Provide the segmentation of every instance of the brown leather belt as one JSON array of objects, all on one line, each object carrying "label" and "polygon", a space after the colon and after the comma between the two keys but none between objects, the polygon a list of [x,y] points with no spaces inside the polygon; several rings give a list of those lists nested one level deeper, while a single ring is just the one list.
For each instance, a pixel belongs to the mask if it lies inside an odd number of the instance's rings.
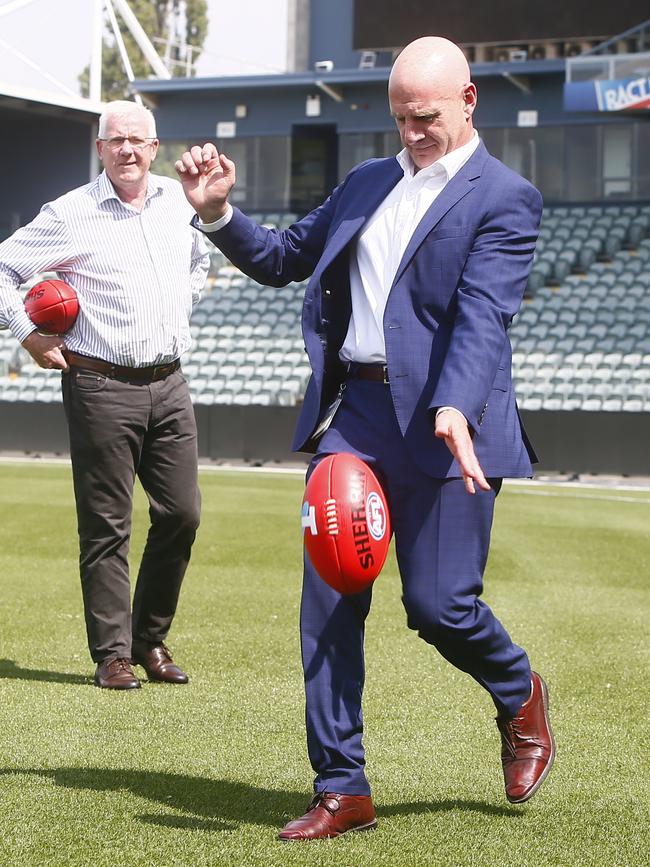
[{"label": "brown leather belt", "polygon": [[147,383],[163,379],[176,371],[180,368],[180,359],[163,365],[140,367],[130,367],[113,364],[102,360],[65,350],[64,355],[70,366],[102,374],[110,378],[121,380],[141,382]]},{"label": "brown leather belt", "polygon": [[356,362],[351,365],[349,373],[350,378],[354,378],[389,384],[389,379],[387,366],[382,364],[361,364]]}]

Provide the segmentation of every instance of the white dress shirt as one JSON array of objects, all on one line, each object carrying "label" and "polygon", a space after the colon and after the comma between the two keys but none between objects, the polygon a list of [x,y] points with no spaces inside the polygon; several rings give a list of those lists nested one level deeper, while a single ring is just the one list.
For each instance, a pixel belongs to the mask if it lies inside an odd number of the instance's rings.
[{"label": "white dress shirt", "polygon": [[420,221],[447,184],[469,159],[479,145],[479,138],[476,132],[468,143],[442,157],[430,166],[416,171],[411,159],[405,148],[396,157],[403,170],[403,177],[390,192],[369,219],[357,238],[350,260],[350,274],[352,314],[346,338],[340,352],[341,359],[347,362],[386,364],[383,318],[389,292],[403,255],[414,232]]},{"label": "white dress shirt", "polygon": [[104,171],[96,180],[45,205],[38,216],[0,245],[0,327],[9,327],[20,343],[35,329],[25,312],[17,286],[42,272],[52,271],[76,289],[81,307],[78,319],[64,339],[68,349],[117,364],[134,367],[163,364],[179,357],[191,344],[189,321],[193,305],[198,302],[210,262],[203,237],[188,224],[193,213],[177,180],[149,174],[146,200],[141,211],[121,201]]}]

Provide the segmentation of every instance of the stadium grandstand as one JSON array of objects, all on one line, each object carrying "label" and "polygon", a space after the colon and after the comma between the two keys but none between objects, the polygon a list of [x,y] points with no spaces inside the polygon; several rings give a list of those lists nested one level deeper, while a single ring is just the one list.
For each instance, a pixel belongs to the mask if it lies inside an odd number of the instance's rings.
[{"label": "stadium grandstand", "polygon": [[[156,113],[163,159],[171,170],[173,160],[186,146],[212,139],[238,163],[238,184],[234,203],[264,224],[284,229],[321,200],[354,163],[365,158],[396,153],[400,146],[385,104],[389,67],[400,46],[420,34],[435,32],[462,43],[479,89],[477,127],[491,152],[537,185],[546,199],[541,232],[523,306],[512,327],[513,370],[520,407],[535,438],[545,439],[551,430],[593,431],[595,414],[607,414],[621,428],[644,431],[650,406],[650,27],[640,2],[595,11],[587,2],[545,4],[544,16],[513,0],[499,0],[489,16],[479,14],[483,4],[475,0],[476,16],[464,4],[462,17],[440,4],[408,0],[400,5],[400,26],[395,28],[388,1],[332,0],[329,4],[298,2],[303,14],[292,24],[289,42],[294,65],[287,74],[222,78],[153,78],[133,84]],[[282,289],[260,288],[214,250],[207,287],[192,317],[193,347],[182,363],[196,406],[215,413],[216,424],[227,424],[228,407],[296,407],[310,375],[299,324],[304,285],[292,284]],[[0,402],[52,404],[60,401],[59,375],[35,367],[9,334],[0,331]],[[628,471],[637,453],[608,460],[604,438],[599,457],[592,457],[591,471]],[[554,453],[547,468],[587,470]],[[570,413],[571,427],[562,426]]]}]

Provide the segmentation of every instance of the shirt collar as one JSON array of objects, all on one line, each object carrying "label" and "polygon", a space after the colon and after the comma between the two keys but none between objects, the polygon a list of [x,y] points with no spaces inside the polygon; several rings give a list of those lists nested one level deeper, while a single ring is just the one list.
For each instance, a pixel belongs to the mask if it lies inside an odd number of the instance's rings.
[{"label": "shirt collar", "polygon": [[[118,195],[112,183],[108,177],[104,169],[97,178],[97,187],[99,195],[99,201],[102,202],[112,199],[122,201]],[[149,173],[147,180],[147,193],[146,200],[163,191],[163,185],[158,177]]]},{"label": "shirt collar", "polygon": [[402,168],[407,181],[413,180],[414,177],[421,178],[423,182],[444,172],[448,182],[462,168],[476,150],[480,142],[478,134],[475,130],[469,142],[445,155],[429,166],[415,172],[415,166],[406,148],[397,154],[396,158]]}]

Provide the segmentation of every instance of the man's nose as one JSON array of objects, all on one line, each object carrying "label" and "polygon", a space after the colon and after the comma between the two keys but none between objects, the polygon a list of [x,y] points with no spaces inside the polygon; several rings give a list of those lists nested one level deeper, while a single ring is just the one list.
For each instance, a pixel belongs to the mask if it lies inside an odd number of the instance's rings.
[{"label": "man's nose", "polygon": [[417,142],[423,138],[424,134],[418,126],[417,124],[412,123],[407,120],[405,123],[404,132],[404,137],[406,142],[411,143]]}]

